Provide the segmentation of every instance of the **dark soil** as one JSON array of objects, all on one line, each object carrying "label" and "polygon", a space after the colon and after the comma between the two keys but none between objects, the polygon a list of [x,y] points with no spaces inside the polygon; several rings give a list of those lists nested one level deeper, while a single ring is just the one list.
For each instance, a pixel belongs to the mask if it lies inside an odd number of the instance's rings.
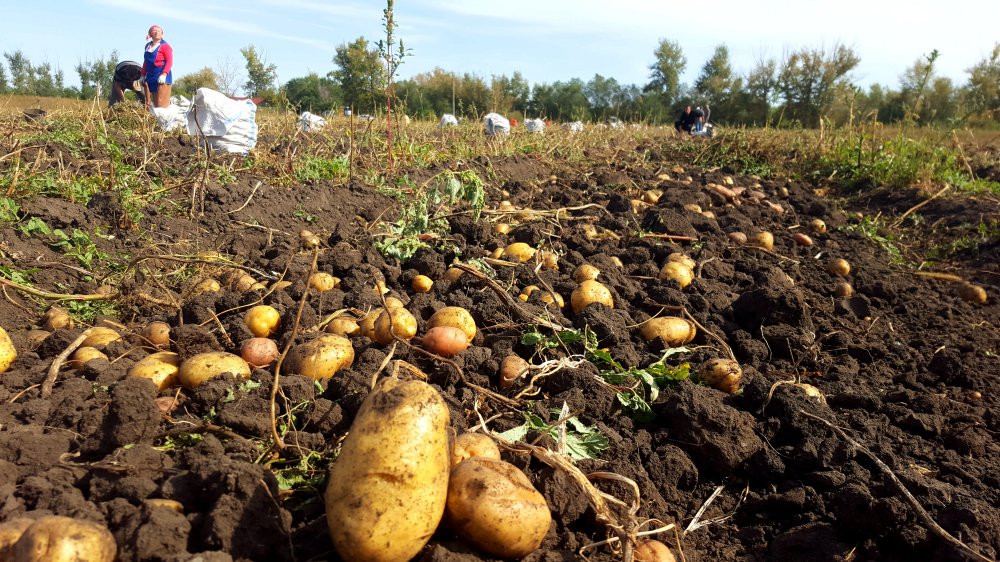
[{"label": "dark soil", "polygon": [[[541,160],[528,156],[457,163],[498,179],[488,186],[488,209],[508,198],[516,207],[543,210],[594,205],[514,226],[508,237],[494,234],[491,214],[476,222],[467,211],[450,217],[451,235],[401,266],[373,249],[378,220],[395,220],[398,204],[359,182],[275,187],[265,178],[239,177],[233,185],[207,184],[205,216],[189,220],[168,198],[148,207],[136,228],[121,230],[123,209],[112,195],[95,198],[87,207],[45,197],[20,202],[26,214],[63,229],[104,227],[114,238],[94,240],[105,253],[127,252],[135,259],[121,281],[118,321],[136,331],[151,319],[172,325],[172,348],[185,356],[205,350],[234,350],[249,335],[239,307],[261,300],[276,307],[291,327],[313,255],[301,249],[297,232],[306,227],[322,236],[318,268],[343,279],[340,289],[308,299],[300,323],[309,328],[335,309],[375,307],[374,280],[380,277],[424,326],[431,312],[446,305],[466,306],[481,329],[470,349],[453,358],[467,382],[450,366],[398,345],[393,356],[422,368],[452,408],[452,424],[458,432],[479,423],[474,404],[497,432],[522,424],[519,412],[475,390],[468,382],[513,397],[521,388],[501,389],[496,374],[501,360],[512,351],[528,359],[536,351],[520,342],[530,323],[471,274],[449,284],[441,275],[454,258],[480,258],[515,240],[561,253],[558,271],[535,271],[533,263],[497,269],[497,281],[515,298],[523,286],[545,282],[569,301],[574,268],[587,261],[599,267],[616,307],[550,310],[550,320],[568,327],[591,328],[618,363],[642,367],[660,358],[662,346],[644,342],[633,326],[668,307],[685,307],[701,325],[727,342],[744,369],[743,389],[734,396],[687,379],[663,391],[652,407],[655,421],[639,424],[622,411],[615,390],[599,381],[594,365],[564,370],[540,382],[541,392],[522,407],[546,417],[564,405],[611,441],[599,460],[579,461],[583,472],[613,472],[636,481],[643,498],[637,516],[687,525],[718,487],[724,488],[700,519],[729,518],[686,533],[681,544],[687,561],[742,560],[964,560],[959,551],[931,533],[891,480],[867,457],[803,410],[844,428],[889,466],[940,526],[989,558],[1000,555],[1000,474],[998,248],[959,255],[948,270],[983,285],[991,297],[985,306],[962,301],[953,282],[916,275],[912,267],[893,263],[880,244],[850,228],[856,211],[897,216],[920,200],[914,193],[868,198],[847,208],[797,182],[735,177],[735,185],[762,192],[783,214],[744,194],[737,206],[704,186],[723,182],[726,171],[689,168],[686,163],[635,160],[626,148],[589,154],[589,163]],[[158,391],[147,381],[126,377],[127,368],[146,354],[136,336],[108,345],[107,356],[78,371],[64,369],[50,398],[42,398],[38,387],[52,362],[82,329],[59,330],[32,349],[26,334],[39,321],[37,303],[8,288],[0,316],[21,354],[0,381],[0,520],[52,513],[104,522],[113,531],[123,561],[254,560],[335,560],[321,501],[325,472],[388,349],[356,337],[354,366],[320,383],[284,372],[279,410],[295,414],[284,453],[268,449],[271,370],[254,370],[251,382],[216,379],[196,389]],[[526,472],[548,501],[555,520],[541,548],[525,560],[550,562],[580,559],[579,548],[608,537],[575,482],[534,459],[503,453]],[[98,284],[43,241],[2,224],[2,265],[34,270],[34,285],[54,292],[90,293]],[[198,252],[227,254],[267,285],[287,270],[286,290],[189,296],[192,283],[221,269]],[[998,212],[994,202],[945,197],[924,210],[958,224]],[[442,527],[418,559],[450,562],[487,559]],[[655,277],[672,252],[685,252],[698,262],[697,279],[682,290]],[[849,259],[854,296],[839,299],[824,265],[830,256]],[[670,359],[697,364],[724,354],[717,341],[700,331],[688,354]],[[728,232],[774,232],[772,252],[732,244]],[[816,217],[830,229],[807,249],[791,239]],[[629,200],[642,194],[636,188],[664,190],[658,203],[635,214]],[[408,282],[419,272],[437,280],[429,294],[414,294]],[[164,159],[193,158],[187,146],[162,146]],[[823,392],[821,401],[788,383],[797,377]],[[695,242],[636,236],[639,232],[693,237]],[[620,559],[605,546],[589,556],[595,561]],[[180,501],[183,513],[149,502],[157,498]],[[597,484],[610,493],[629,500],[625,486]],[[185,266],[199,270],[194,279],[167,275]],[[534,296],[523,306],[534,315],[543,309]],[[583,225],[597,226],[600,239],[585,237]],[[715,214],[711,219],[689,209],[692,204]],[[677,548],[673,532],[659,538]],[[408,170],[419,182],[429,171]]]}]

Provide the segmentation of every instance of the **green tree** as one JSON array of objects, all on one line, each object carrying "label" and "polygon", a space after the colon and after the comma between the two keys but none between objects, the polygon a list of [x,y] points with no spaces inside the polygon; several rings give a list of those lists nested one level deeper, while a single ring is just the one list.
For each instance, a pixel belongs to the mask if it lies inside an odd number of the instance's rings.
[{"label": "green tree", "polygon": [[368,41],[363,37],[359,37],[354,42],[337,47],[333,61],[337,68],[330,75],[339,85],[346,105],[350,105],[362,112],[375,112],[384,95],[381,85],[385,83],[386,70],[379,52],[377,48],[371,48]]},{"label": "green tree", "polygon": [[211,67],[205,67],[195,72],[184,75],[177,80],[172,87],[175,94],[184,96],[189,98],[193,97],[197,89],[203,87],[218,91],[220,91],[218,75]]},{"label": "green tree", "polygon": [[586,95],[584,82],[577,77],[566,82],[556,82],[551,85],[541,84],[534,87],[532,97],[532,111],[537,115],[562,121],[586,120],[590,118],[589,103]]},{"label": "green tree", "polygon": [[5,51],[4,56],[7,60],[11,75],[12,93],[26,95],[47,96],[52,97],[74,95],[74,91],[65,87],[63,82],[64,78],[62,71],[53,69],[49,63],[34,64],[26,57],[22,51],[18,50],[12,53]]},{"label": "green tree", "polygon": [[492,97],[495,110],[502,113],[511,111],[518,112],[524,115],[528,107],[530,100],[531,86],[520,72],[515,71],[511,78],[505,75],[493,76],[491,82]]},{"label": "green tree", "polygon": [[284,87],[285,96],[294,107],[300,111],[307,110],[314,113],[326,112],[339,106],[341,97],[338,85],[335,81],[327,77],[321,77],[315,73],[311,73],[307,76],[291,79]]},{"label": "green tree", "polygon": [[849,84],[848,74],[860,63],[860,59],[853,49],[838,43],[830,51],[820,48],[811,49],[805,48],[789,53],[781,64],[778,76],[778,90],[784,102],[784,110],[788,117],[799,120],[805,127],[817,127],[820,119],[829,111],[837,97],[838,92],[842,92]]},{"label": "green tree", "polygon": [[977,114],[986,119],[1000,122],[1000,43],[997,43],[989,55],[967,70],[969,77],[969,81],[966,87],[966,99],[970,113]]},{"label": "green tree", "polygon": [[736,82],[730,61],[728,47],[723,44],[717,46],[711,58],[706,62],[694,84],[694,89],[698,97],[702,99],[709,105],[715,105],[726,104],[733,93],[733,87]]},{"label": "green tree", "polygon": [[107,89],[111,87],[111,83],[118,60],[119,54],[115,49],[107,60],[98,58],[94,61],[79,61],[75,69],[81,81],[80,94],[81,99],[90,99],[100,95],[107,95]]},{"label": "green tree", "polygon": [[258,53],[254,45],[250,45],[240,50],[245,59],[248,78],[244,85],[244,89],[249,97],[272,97],[276,94],[277,70],[276,65],[269,62],[266,56]]},{"label": "green tree", "polygon": [[686,67],[687,61],[678,42],[667,39],[660,39],[658,47],[654,52],[655,61],[649,68],[651,72],[650,81],[645,87],[646,91],[658,94],[661,98],[664,106],[669,106],[678,99],[680,91],[680,76]]},{"label": "green tree", "polygon": [[935,110],[929,106],[926,96],[928,87],[935,77],[935,70],[934,65],[940,53],[935,49],[929,54],[918,59],[908,68],[904,72],[900,79],[900,97],[906,112],[906,119],[921,124],[927,124]]},{"label": "green tree", "polygon": [[593,78],[585,85],[584,90],[589,106],[589,112],[595,118],[603,121],[612,116],[618,116],[619,110],[624,101],[621,85],[613,78],[606,78],[596,73]]},{"label": "green tree", "polygon": [[9,90],[8,79],[5,67],[0,63],[0,93],[5,93]]}]

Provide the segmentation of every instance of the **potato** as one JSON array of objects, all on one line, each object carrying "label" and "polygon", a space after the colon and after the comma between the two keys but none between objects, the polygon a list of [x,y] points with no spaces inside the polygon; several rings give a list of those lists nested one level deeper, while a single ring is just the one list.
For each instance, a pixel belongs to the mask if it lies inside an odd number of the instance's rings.
[{"label": "potato", "polygon": [[698,370],[698,378],[702,381],[711,386],[730,394],[736,393],[739,389],[742,376],[742,370],[740,366],[737,362],[730,359],[723,359],[715,358],[707,361],[700,366]]},{"label": "potato", "polygon": [[116,330],[104,327],[96,326],[91,329],[91,333],[81,343],[81,347],[88,347],[101,348],[112,342],[120,340],[121,336]]},{"label": "potato", "polygon": [[382,311],[381,309],[375,309],[370,312],[358,322],[359,330],[359,334],[374,341],[375,335],[375,323]]},{"label": "potato", "polygon": [[961,299],[968,302],[976,304],[987,304],[988,296],[984,288],[981,286],[970,283],[963,283],[959,286],[958,293]]},{"label": "potato", "polygon": [[853,287],[849,283],[842,281],[836,283],[834,288],[834,292],[837,297],[845,298],[853,295]]},{"label": "potato", "polygon": [[240,378],[247,379],[251,376],[251,370],[249,364],[239,356],[230,353],[217,351],[199,353],[185,360],[180,366],[178,373],[179,383],[188,388],[195,388],[210,379],[224,375],[228,373]]},{"label": "potato", "polygon": [[617,256],[612,256],[610,259],[615,266],[620,269],[624,268],[624,265],[621,259]]},{"label": "potato", "polygon": [[800,232],[801,233],[794,233],[791,238],[799,245],[806,247],[810,247],[814,244],[813,239],[809,236],[805,234]]},{"label": "potato", "polygon": [[546,291],[544,291],[540,299],[547,307],[551,307],[553,304],[559,308],[563,308],[565,306],[565,302],[562,296],[557,293]]},{"label": "potato", "polygon": [[593,280],[588,280],[583,282],[575,289],[571,295],[571,305],[574,313],[578,313],[591,304],[595,303],[599,303],[610,308],[614,308],[613,300],[610,291],[600,282]]},{"label": "potato", "polygon": [[637,543],[634,552],[634,560],[637,562],[675,562],[676,559],[668,547],[662,542],[652,539],[640,539]]},{"label": "potato", "polygon": [[587,280],[594,280],[600,275],[600,270],[593,265],[585,263],[581,265],[574,271],[573,278],[577,283],[581,283]]},{"label": "potato", "polygon": [[462,329],[450,326],[437,326],[428,330],[421,340],[422,346],[429,351],[443,357],[449,358],[460,353],[469,347],[469,342],[465,333]]},{"label": "potato", "polygon": [[411,288],[418,293],[429,293],[434,282],[428,276],[422,275],[416,275],[411,282]]},{"label": "potato", "polygon": [[494,228],[494,232],[499,235],[505,235],[509,234],[511,228],[509,223],[497,223]]},{"label": "potato", "polygon": [[642,200],[648,204],[653,205],[657,204],[659,200],[663,193],[663,190],[648,190],[643,193]]},{"label": "potato", "polygon": [[507,388],[513,385],[515,381],[529,371],[530,364],[518,355],[511,355],[505,357],[502,362],[499,372],[500,378],[500,387]]},{"label": "potato", "polygon": [[812,232],[817,235],[824,235],[827,231],[827,224],[821,219],[818,218],[810,220],[809,227]]},{"label": "potato", "polygon": [[433,535],[443,515],[448,491],[450,451],[448,441],[449,411],[440,394],[426,382],[389,377],[381,380],[363,402],[342,445],[341,453],[331,467],[324,499],[330,535],[337,551],[342,559],[374,562],[405,561],[415,556]]},{"label": "potato", "polygon": [[529,261],[535,255],[535,249],[530,246],[529,244],[521,242],[516,242],[507,246],[504,250],[502,255],[522,263]]},{"label": "potato", "polygon": [[103,525],[94,522],[59,516],[47,516],[37,520],[26,529],[13,548],[13,559],[19,562],[113,562],[117,553],[117,545],[111,532]]},{"label": "potato", "polygon": [[274,307],[267,305],[258,305],[249,309],[246,313],[244,319],[246,325],[255,336],[260,337],[267,337],[271,335],[278,329],[281,320],[279,312]]},{"label": "potato", "polygon": [[169,346],[170,340],[170,327],[167,323],[159,321],[154,321],[146,325],[142,330],[141,335],[144,340],[153,346],[162,348]]},{"label": "potato", "polygon": [[644,340],[650,341],[659,337],[667,347],[679,347],[693,340],[697,332],[695,324],[685,318],[665,316],[650,319],[640,325],[640,333]]},{"label": "potato", "polygon": [[516,467],[504,461],[481,457],[471,457],[458,464],[451,472],[448,487],[446,516],[449,524],[462,538],[489,554],[506,559],[521,558],[538,549],[552,522],[550,511],[544,497],[535,489],[528,478]]},{"label": "potato", "polygon": [[13,547],[23,534],[35,521],[34,519],[24,518],[16,518],[0,524],[0,560],[13,560]]},{"label": "potato", "polygon": [[449,326],[462,329],[466,336],[470,344],[478,331],[474,320],[470,312],[464,308],[455,306],[449,306],[438,310],[431,316],[427,323],[428,330],[438,326]]},{"label": "potato", "polygon": [[457,436],[452,444],[451,453],[451,460],[450,467],[453,468],[466,459],[473,457],[479,457],[500,460],[500,451],[495,441],[488,435],[481,433],[464,433]]},{"label": "potato", "polygon": [[552,252],[545,251],[541,251],[539,254],[542,265],[547,269],[552,270],[559,270],[558,263],[559,257],[556,253]]},{"label": "potato", "polygon": [[258,368],[265,368],[278,358],[280,354],[277,344],[274,339],[266,338],[255,338],[246,339],[241,345],[241,356],[250,366]]},{"label": "potato", "polygon": [[746,235],[742,232],[731,232],[727,235],[730,241],[738,245],[742,245],[747,243],[748,239]]},{"label": "potato", "polygon": [[202,295],[200,294],[219,292],[221,289],[221,285],[217,280],[210,278],[206,278],[196,284],[191,291],[192,296]]},{"label": "potato", "polygon": [[4,328],[0,327],[0,373],[5,372],[15,360],[17,356],[17,351],[11,339]]},{"label": "potato", "polygon": [[667,262],[674,262],[679,263],[683,265],[689,269],[693,270],[697,265],[696,261],[690,257],[684,254],[679,252],[669,254],[667,258]]},{"label": "potato", "polygon": [[[361,331],[358,322],[352,318],[345,316],[334,317],[326,326],[325,329],[326,332],[343,336],[355,336],[360,335]],[[374,324],[372,328],[374,330]]]},{"label": "potato", "polygon": [[337,288],[339,285],[341,280],[326,272],[316,272],[311,274],[308,280],[308,286],[313,289],[322,293]]},{"label": "potato", "polygon": [[826,269],[829,273],[842,277],[847,277],[851,270],[850,264],[847,260],[840,258],[836,258],[827,262]]},{"label": "potato", "polygon": [[676,282],[678,286],[682,289],[690,285],[694,278],[694,274],[693,270],[683,263],[675,261],[667,261],[661,269],[658,275],[658,279],[662,281],[670,280]]},{"label": "potato", "polygon": [[406,340],[412,339],[416,333],[417,327],[417,322],[414,316],[406,309],[401,306],[387,310],[383,310],[376,319],[374,327],[374,341],[380,344],[385,345],[394,341],[394,336]]},{"label": "potato", "polygon": [[178,384],[179,357],[176,353],[164,351],[150,354],[137,362],[129,369],[127,376],[150,379],[160,391]]},{"label": "potato", "polygon": [[763,231],[754,235],[750,240],[753,245],[769,251],[773,249],[774,241],[773,234],[767,231]]},{"label": "potato", "polygon": [[101,359],[108,360],[107,355],[93,347],[85,346],[81,346],[74,351],[67,362],[67,366],[73,369],[81,369],[90,361],[96,359]]},{"label": "potato", "polygon": [[42,316],[42,324],[45,329],[51,332],[60,329],[72,329],[75,323],[66,310],[53,306]]},{"label": "potato", "polygon": [[319,246],[321,242],[319,236],[307,229],[302,229],[299,233],[299,239],[303,247],[311,249]]},{"label": "potato", "polygon": [[457,267],[452,267],[447,269],[444,275],[444,279],[452,283],[458,280],[465,272]]},{"label": "potato", "polygon": [[333,334],[324,334],[314,339],[294,346],[287,355],[286,364],[289,371],[317,380],[331,377],[339,370],[351,367],[355,358],[355,354],[352,344],[347,338]]}]

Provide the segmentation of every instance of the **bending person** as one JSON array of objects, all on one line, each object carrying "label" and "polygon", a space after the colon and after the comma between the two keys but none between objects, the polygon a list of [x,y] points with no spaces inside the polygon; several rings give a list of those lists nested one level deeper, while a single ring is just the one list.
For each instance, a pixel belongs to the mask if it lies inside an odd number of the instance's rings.
[{"label": "bending person", "polygon": [[111,87],[111,91],[109,101],[109,107],[125,100],[125,90],[131,90],[135,93],[140,103],[145,103],[146,97],[143,91],[143,87],[139,85],[139,81],[143,78],[142,66],[138,63],[133,61],[121,61],[115,68]]}]

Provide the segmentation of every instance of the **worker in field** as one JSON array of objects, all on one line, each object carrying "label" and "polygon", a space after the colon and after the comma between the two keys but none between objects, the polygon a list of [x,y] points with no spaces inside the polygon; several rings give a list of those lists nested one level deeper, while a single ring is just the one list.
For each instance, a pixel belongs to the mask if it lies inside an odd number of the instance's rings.
[{"label": "worker in field", "polygon": [[134,92],[139,102],[145,104],[146,97],[140,84],[140,81],[143,77],[142,65],[134,61],[121,61],[115,68],[112,83],[109,103],[109,107],[125,100],[125,91],[130,90]]},{"label": "worker in field", "polygon": [[690,105],[686,105],[682,111],[679,118],[674,124],[675,128],[678,132],[688,132],[686,133],[698,132],[703,129],[705,121],[705,112],[699,107],[693,109]]},{"label": "worker in field", "polygon": [[172,47],[163,38],[163,30],[159,25],[154,25],[148,29],[147,41],[144,51],[144,61],[142,67],[144,78],[143,84],[146,91],[146,108],[154,107],[161,108],[169,106],[172,86],[172,77],[173,55]]}]

